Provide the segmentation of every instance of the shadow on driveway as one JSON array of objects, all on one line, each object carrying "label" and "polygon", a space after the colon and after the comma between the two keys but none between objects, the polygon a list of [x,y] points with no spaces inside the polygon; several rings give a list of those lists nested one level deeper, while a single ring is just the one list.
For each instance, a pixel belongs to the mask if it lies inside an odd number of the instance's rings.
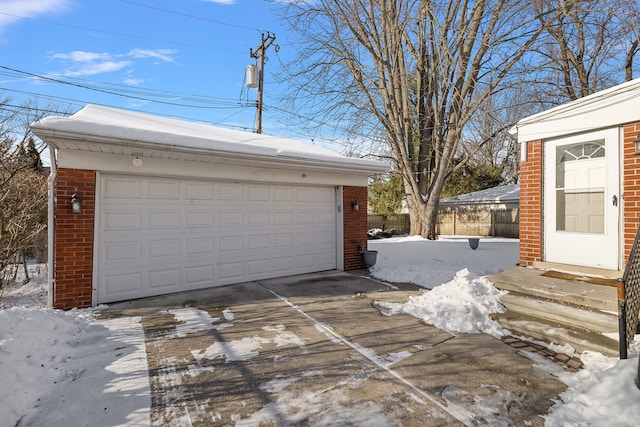
[{"label": "shadow on driveway", "polygon": [[516,349],[488,335],[455,335],[424,324],[418,319],[407,315],[383,316],[373,304],[376,300],[401,301],[420,291],[398,290],[376,281],[340,272],[331,271],[241,284],[114,304],[100,313],[104,317],[139,316],[144,327],[152,397],[151,420],[153,425],[393,425],[416,426],[469,425],[502,425],[543,426],[543,416],[565,386]]}]

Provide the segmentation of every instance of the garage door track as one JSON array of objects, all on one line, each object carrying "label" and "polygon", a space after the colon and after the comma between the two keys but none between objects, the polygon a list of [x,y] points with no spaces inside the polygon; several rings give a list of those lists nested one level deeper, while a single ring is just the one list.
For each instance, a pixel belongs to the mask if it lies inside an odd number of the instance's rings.
[{"label": "garage door track", "polygon": [[222,287],[114,304],[101,313],[105,316],[140,316],[145,333],[152,396],[151,421],[152,425],[321,426],[355,425],[359,426],[544,425],[543,417],[565,386],[551,375],[540,369],[523,352],[487,335],[455,335],[424,324],[408,315],[383,316],[373,304],[376,300],[401,302],[417,291],[399,290],[369,279],[335,271],[329,271]]}]

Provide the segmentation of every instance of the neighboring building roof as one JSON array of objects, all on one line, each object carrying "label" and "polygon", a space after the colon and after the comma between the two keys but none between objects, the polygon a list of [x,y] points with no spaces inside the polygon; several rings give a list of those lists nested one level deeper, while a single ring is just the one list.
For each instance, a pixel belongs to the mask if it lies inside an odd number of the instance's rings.
[{"label": "neighboring building roof", "polygon": [[522,119],[510,130],[511,134],[517,135],[519,142],[538,140],[616,126],[625,123],[636,121],[640,118],[640,79],[635,79],[565,104]]},{"label": "neighboring building roof", "polygon": [[97,152],[128,155],[138,152],[151,157],[219,163],[222,157],[227,164],[248,164],[268,162],[271,167],[281,164],[344,170],[351,172],[374,174],[385,172],[389,167],[381,161],[347,157],[330,150],[296,140],[221,128],[208,125],[166,118],[103,106],[88,105],[69,117],[48,117],[32,124],[30,129],[49,144],[59,149]]},{"label": "neighboring building roof", "polygon": [[440,205],[453,204],[461,205],[466,204],[479,204],[519,202],[519,184],[509,184],[469,193],[441,199],[440,201]]}]

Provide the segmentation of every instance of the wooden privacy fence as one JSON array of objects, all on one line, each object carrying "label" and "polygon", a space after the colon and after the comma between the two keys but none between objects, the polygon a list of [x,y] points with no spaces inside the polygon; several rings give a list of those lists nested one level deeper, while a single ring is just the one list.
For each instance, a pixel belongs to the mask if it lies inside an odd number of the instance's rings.
[{"label": "wooden privacy fence", "polygon": [[[463,210],[440,211],[438,216],[437,233],[441,235],[463,235],[519,238],[519,208],[500,210]],[[405,234],[410,232],[409,214],[397,214],[393,220],[387,219],[385,223],[384,229],[395,229],[394,234]],[[368,217],[368,228],[383,228],[383,219],[381,215],[370,215]]]}]

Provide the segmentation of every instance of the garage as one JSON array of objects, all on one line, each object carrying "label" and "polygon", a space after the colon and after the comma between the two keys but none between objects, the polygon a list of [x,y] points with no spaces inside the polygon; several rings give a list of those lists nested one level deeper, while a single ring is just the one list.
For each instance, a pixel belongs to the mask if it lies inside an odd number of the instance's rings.
[{"label": "garage", "polygon": [[367,248],[367,186],[370,177],[386,172],[388,166],[380,160],[349,157],[305,141],[222,128],[108,107],[88,105],[71,115],[46,117],[32,124],[30,129],[49,146],[51,165],[48,229],[49,233],[49,305],[56,308],[90,307],[101,304],[278,277],[329,270],[349,271],[366,268],[362,254]]},{"label": "garage", "polygon": [[105,174],[100,177],[100,200],[97,231],[97,303],[105,303],[149,296],[336,268],[336,191],[334,187],[286,185],[163,178]]}]

